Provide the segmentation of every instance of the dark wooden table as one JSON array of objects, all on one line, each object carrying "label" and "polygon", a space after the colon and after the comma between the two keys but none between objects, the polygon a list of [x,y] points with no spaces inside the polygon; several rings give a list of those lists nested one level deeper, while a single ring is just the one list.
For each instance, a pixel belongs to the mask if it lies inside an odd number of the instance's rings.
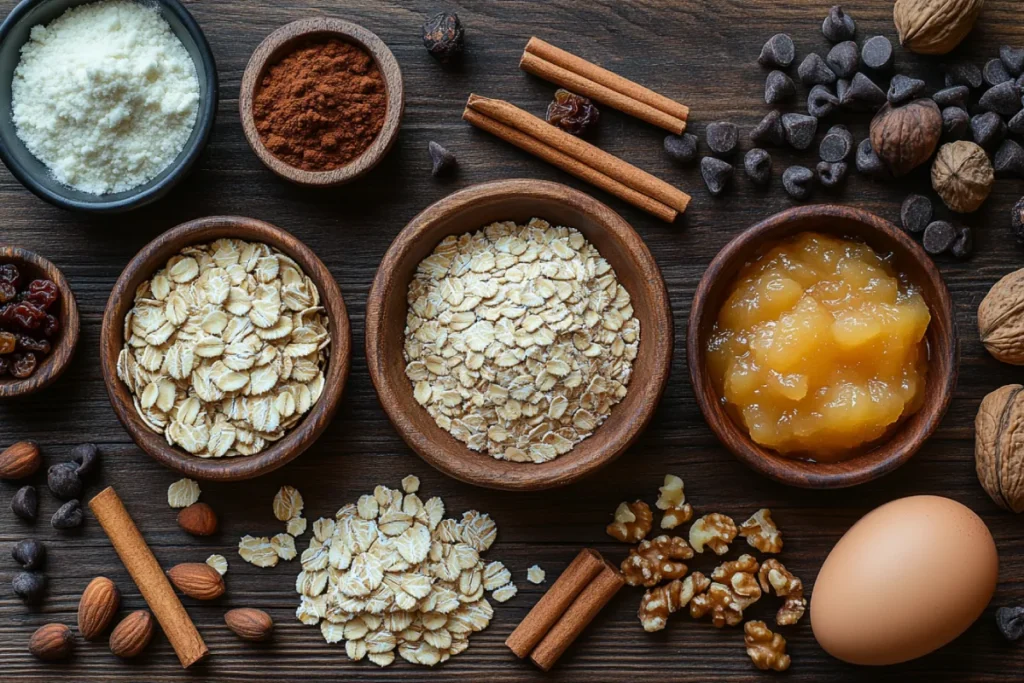
[{"label": "dark wooden table", "polygon": [[[689,302],[706,264],[725,243],[751,223],[794,204],[781,190],[781,169],[792,163],[815,164],[816,154],[778,151],[772,191],[757,192],[741,177],[723,198],[710,198],[695,169],[675,169],[661,151],[662,131],[604,108],[598,145],[689,191],[695,198],[686,217],[669,227],[462,123],[460,114],[469,91],[504,98],[540,115],[554,88],[517,70],[518,57],[531,34],[541,36],[691,105],[695,132],[714,120],[730,119],[748,131],[766,111],[762,96],[765,71],[754,62],[765,39],[780,30],[793,34],[800,56],[829,47],[819,30],[828,0],[644,2],[549,0],[438,2],[200,0],[187,3],[207,34],[218,62],[222,87],[218,120],[210,146],[190,178],[159,204],[125,217],[91,217],[62,212],[40,201],[0,170],[0,240],[40,252],[63,269],[78,297],[83,323],[78,356],[59,383],[41,395],[0,405],[0,444],[34,438],[51,465],[84,439],[100,444],[105,458],[85,497],[114,484],[164,567],[222,552],[230,562],[227,596],[211,604],[184,600],[214,655],[185,673],[162,634],[139,660],[123,664],[101,643],[78,642],[76,656],[66,665],[35,662],[25,649],[31,631],[50,620],[74,625],[78,598],[89,580],[100,573],[114,579],[124,595],[123,612],[145,605],[94,518],[72,533],[55,532],[46,521],[58,505],[39,474],[41,521],[24,524],[8,511],[15,484],[0,483],[0,546],[36,536],[49,546],[49,593],[40,608],[25,608],[8,587],[17,567],[5,552],[0,560],[0,675],[6,680],[132,681],[205,679],[223,681],[323,679],[374,680],[770,680],[744,654],[741,632],[677,616],[661,634],[645,634],[634,616],[641,592],[624,589],[548,677],[512,656],[502,642],[544,590],[525,581],[525,569],[538,562],[553,580],[582,546],[595,546],[617,562],[625,550],[603,533],[617,502],[640,497],[652,502],[665,472],[681,475],[698,514],[719,510],[741,520],[761,506],[770,507],[786,538],[783,560],[810,587],[827,552],[849,526],[871,508],[900,496],[930,492],[956,498],[981,514],[997,539],[1002,561],[997,597],[981,619],[955,643],[918,661],[882,670],[859,669],[834,660],[817,647],[807,620],[785,631],[793,661],[787,680],[1022,680],[1024,647],[1005,644],[993,624],[995,606],[1024,602],[1024,533],[1020,520],[996,509],[975,480],[972,423],[982,396],[1023,374],[988,357],[977,339],[974,311],[991,284],[1024,261],[1010,234],[1008,209],[1023,191],[1019,181],[1000,181],[984,209],[965,220],[975,231],[976,257],[964,263],[938,259],[955,301],[962,340],[961,381],[938,434],[901,470],[877,482],[840,492],[803,491],[777,485],[746,469],[719,445],[701,418],[689,384],[684,347]],[[557,180],[592,193],[622,213],[648,242],[668,283],[676,325],[676,350],[670,383],[653,424],[630,452],[603,472],[570,488],[534,494],[496,493],[453,482],[424,464],[397,436],[377,403],[362,352],[365,297],[378,262],[400,228],[421,209],[460,187],[514,176]],[[344,292],[353,324],[355,356],[339,415],[313,449],[279,472],[244,484],[203,484],[203,498],[221,514],[222,530],[212,539],[194,540],[179,529],[166,502],[166,487],[178,478],[136,449],[109,406],[98,361],[99,322],[110,290],[125,263],[150,239],[182,221],[213,214],[241,214],[271,221],[302,238],[328,265]],[[278,533],[270,502],[280,484],[294,484],[304,494],[309,519],[328,514],[380,483],[396,486],[407,472],[419,475],[425,495],[442,495],[451,514],[474,508],[489,512],[499,524],[499,539],[488,555],[511,567],[521,593],[497,608],[490,629],[473,636],[469,651],[431,672],[400,661],[387,669],[349,662],[341,645],[326,645],[317,630],[294,619],[297,561],[262,570],[241,561],[235,549],[240,535]],[[346,18],[375,31],[393,50],[404,71],[408,106],[395,150],[370,176],[348,187],[314,192],[290,186],[264,169],[245,143],[237,111],[238,87],[248,56],[267,33],[288,21],[316,14]],[[1004,43],[1024,44],[1017,0],[989,0],[976,29],[958,52],[981,65]],[[419,28],[427,12],[455,9],[466,25],[468,54],[463,68],[445,72],[420,45]],[[842,195],[812,199],[847,203],[895,220],[906,192],[927,189],[927,174],[920,171],[899,186],[854,177]],[[223,612],[241,605],[266,609],[277,622],[275,639],[265,646],[242,643],[223,626]],[[890,0],[860,0],[848,4],[863,37],[881,32],[895,40]],[[432,180],[426,144],[435,139],[459,155],[460,170],[452,180]],[[941,85],[938,62],[899,51],[897,68]],[[837,117],[850,123],[859,141],[866,133],[867,119]],[[768,618],[775,600],[765,600],[750,612]],[[709,571],[715,561],[705,558],[694,566]],[[956,564],[958,548],[949,547],[949,563]],[[923,576],[944,567],[918,567]]]}]

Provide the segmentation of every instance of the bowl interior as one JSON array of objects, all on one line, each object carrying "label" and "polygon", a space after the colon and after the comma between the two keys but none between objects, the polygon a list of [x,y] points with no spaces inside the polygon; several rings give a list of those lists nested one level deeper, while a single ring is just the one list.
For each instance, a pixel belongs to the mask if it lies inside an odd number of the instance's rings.
[{"label": "bowl interior", "polygon": [[163,196],[192,165],[209,136],[217,106],[217,80],[216,69],[210,49],[198,25],[180,2],[164,0],[146,0],[147,4],[155,5],[190,55],[195,65],[200,89],[200,98],[196,123],[188,140],[176,159],[158,175],[147,183],[127,191],[102,195],[94,195],[76,190],[57,181],[42,162],[32,155],[18,136],[12,118],[12,86],[13,74],[20,60],[20,52],[34,26],[48,23],[73,7],[86,4],[91,0],[24,0],[9,16],[0,31],[0,154],[11,172],[34,193],[52,203],[74,209],[99,212],[114,212],[145,205]]},{"label": "bowl interior", "polygon": [[[892,224],[872,214],[842,206],[810,206],[796,208],[774,216],[751,228],[729,243],[716,257],[704,275],[694,299],[688,335],[688,359],[693,386],[706,420],[726,446],[739,458],[758,471],[778,481],[807,488],[835,488],[855,485],[881,476],[897,468],[912,456],[938,425],[949,403],[957,376],[958,340],[949,293],[935,265],[919,246]],[[746,431],[723,405],[705,364],[706,341],[739,270],[766,249],[787,238],[806,231],[816,231],[864,242],[881,254],[893,253],[895,266],[920,287],[932,317],[926,336],[929,354],[924,403],[917,412],[903,420],[888,436],[848,459],[830,464],[789,458],[754,443]]]},{"label": "bowl interior", "polygon": [[[608,463],[626,450],[647,424],[666,384],[671,362],[673,330],[667,294],[657,265],[637,234],[620,216],[593,198],[557,184],[535,181],[501,181],[471,188],[452,195],[424,211],[411,222],[386,255],[371,291],[367,320],[367,347],[373,380],[392,421],[405,440],[433,466],[462,481],[492,488],[515,490],[532,490],[566,485]],[[609,418],[594,433],[565,454],[543,464],[507,462],[470,449],[441,428],[413,396],[413,387],[405,374],[404,333],[407,310],[407,288],[418,265],[445,236],[475,232],[493,222],[508,220],[524,223],[535,217],[579,230],[613,266],[619,280],[630,293],[641,330],[639,351],[625,399],[612,408]]]}]

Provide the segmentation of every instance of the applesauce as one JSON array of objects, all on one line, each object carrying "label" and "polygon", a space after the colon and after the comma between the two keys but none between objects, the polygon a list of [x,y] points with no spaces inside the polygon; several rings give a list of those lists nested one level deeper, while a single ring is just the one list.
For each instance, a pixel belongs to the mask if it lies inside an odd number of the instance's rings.
[{"label": "applesauce", "polygon": [[915,412],[922,404],[927,368],[927,345],[924,339],[930,320],[929,310],[917,287],[893,265],[890,256],[878,254],[865,244],[809,231],[781,243],[742,268],[718,316],[707,346],[707,365],[723,402],[758,444],[792,457],[837,461],[852,454],[853,449],[883,437],[902,418]]}]

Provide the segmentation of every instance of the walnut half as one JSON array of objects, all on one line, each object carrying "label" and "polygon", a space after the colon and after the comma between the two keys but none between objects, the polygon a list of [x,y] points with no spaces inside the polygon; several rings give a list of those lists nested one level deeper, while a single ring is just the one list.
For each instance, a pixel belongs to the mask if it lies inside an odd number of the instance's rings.
[{"label": "walnut half", "polygon": [[690,504],[686,503],[683,480],[675,475],[665,475],[663,486],[659,488],[659,496],[656,502],[656,507],[664,512],[660,525],[662,529],[672,529],[692,519],[693,509]]},{"label": "walnut half", "polygon": [[761,670],[785,671],[789,668],[791,661],[785,651],[786,647],[786,640],[780,635],[772,632],[763,621],[749,621],[744,626],[744,639],[747,653],[756,667]]},{"label": "walnut half", "polygon": [[635,548],[631,549],[629,555],[621,564],[621,570],[629,585],[651,587],[667,579],[679,579],[686,575],[688,568],[681,560],[689,560],[695,555],[684,538],[662,535],[650,540],[644,540]]},{"label": "walnut half", "polygon": [[756,512],[739,527],[739,535],[745,537],[749,545],[764,553],[780,553],[783,547],[783,543],[780,532],[772,519],[770,509],[762,508]]},{"label": "walnut half", "polygon": [[707,592],[697,596],[690,602],[690,614],[695,618],[700,618],[710,613],[713,626],[720,628],[726,625],[735,626],[741,623],[744,610],[759,600],[762,594],[757,581],[758,561],[750,555],[744,555],[736,560],[724,563],[715,569],[712,575],[714,580]]},{"label": "walnut half", "polygon": [[729,545],[735,538],[738,531],[736,525],[730,517],[719,513],[712,513],[700,518],[691,525],[689,533],[689,541],[692,548],[699,553],[703,553],[705,545],[718,555],[724,555],[728,550]]},{"label": "walnut half", "polygon": [[699,572],[695,572],[683,580],[674,580],[667,584],[647,591],[643,597],[638,612],[638,617],[646,632],[654,632],[662,630],[666,627],[668,616],[685,607],[696,595],[701,593],[709,587],[711,581]]},{"label": "walnut half", "polygon": [[606,532],[615,539],[627,543],[636,543],[644,539],[651,529],[653,522],[653,513],[645,502],[638,500],[631,503],[620,503],[615,512],[614,521],[606,527]]},{"label": "walnut half", "polygon": [[762,564],[758,574],[758,578],[762,589],[766,594],[773,588],[777,596],[785,598],[783,606],[777,611],[776,620],[779,625],[786,626],[796,624],[806,611],[806,599],[804,598],[802,581],[787,570],[783,564],[776,559],[772,558],[767,560]]}]

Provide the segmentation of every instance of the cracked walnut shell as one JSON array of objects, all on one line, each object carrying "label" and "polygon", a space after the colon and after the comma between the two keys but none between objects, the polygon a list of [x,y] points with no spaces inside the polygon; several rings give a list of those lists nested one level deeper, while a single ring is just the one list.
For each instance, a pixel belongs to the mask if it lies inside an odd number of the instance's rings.
[{"label": "cracked walnut shell", "polygon": [[628,585],[651,587],[667,579],[671,580],[681,578],[686,575],[689,567],[679,560],[689,560],[695,555],[686,540],[680,537],[672,537],[662,535],[650,540],[644,540],[635,548],[631,549],[629,555],[621,564],[621,569]]},{"label": "cracked walnut shell", "polygon": [[931,176],[933,188],[951,210],[960,213],[970,213],[976,211],[987,200],[995,180],[993,167],[986,152],[978,145],[969,141],[957,141],[941,146],[932,165]]},{"label": "cracked walnut shell", "polygon": [[694,597],[707,589],[711,582],[701,572],[695,572],[682,580],[676,579],[665,585],[648,590],[643,596],[638,613],[638,617],[646,632],[654,632],[662,630],[666,627],[668,616],[684,608]]},{"label": "cracked walnut shell", "polygon": [[785,671],[789,668],[791,661],[789,656],[785,653],[786,641],[781,635],[772,632],[763,621],[749,621],[744,626],[744,639],[747,653],[756,667],[761,670]]},{"label": "cracked walnut shell", "polygon": [[1024,385],[1015,384],[1002,387],[987,395],[982,402],[975,421],[976,440],[975,446],[976,470],[980,483],[994,502],[1002,508],[1015,513],[1024,512],[1024,428]]},{"label": "cracked walnut shell", "polygon": [[765,553],[780,553],[783,547],[783,543],[780,532],[772,519],[770,509],[762,508],[756,512],[739,527],[739,535],[746,538],[749,545]]},{"label": "cracked walnut shell", "polygon": [[986,349],[993,357],[1002,362],[1015,365],[1024,365],[1024,269],[1020,269],[1003,277],[991,288],[979,306],[977,315],[979,335]]},{"label": "cracked walnut shell", "polygon": [[776,595],[785,599],[776,616],[776,622],[780,625],[786,626],[796,624],[806,611],[806,599],[804,598],[802,581],[787,570],[783,564],[776,559],[770,558],[763,563],[758,573],[758,577],[761,587],[765,593],[775,590]]},{"label": "cracked walnut shell", "polygon": [[615,512],[614,521],[606,527],[606,532],[617,540],[628,543],[636,543],[646,537],[652,527],[653,515],[649,507],[645,502],[638,500],[631,503],[620,503]]},{"label": "cracked walnut shell", "polygon": [[706,545],[717,555],[724,555],[728,550],[728,546],[736,537],[738,530],[732,519],[724,514],[712,513],[699,519],[692,524],[689,533],[689,541],[692,548],[698,553],[703,553]]}]

